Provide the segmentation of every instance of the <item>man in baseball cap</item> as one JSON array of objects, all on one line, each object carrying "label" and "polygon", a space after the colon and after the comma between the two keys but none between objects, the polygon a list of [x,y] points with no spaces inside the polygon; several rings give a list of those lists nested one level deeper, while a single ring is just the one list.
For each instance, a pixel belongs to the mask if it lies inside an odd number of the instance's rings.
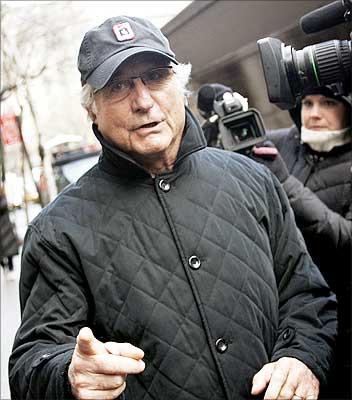
[{"label": "man in baseball cap", "polygon": [[27,234],[22,257],[21,299],[23,320],[18,332],[10,362],[11,399],[127,399],[193,400],[228,399],[244,400],[263,393],[267,399],[316,399],[329,367],[336,328],[335,299],[308,255],[282,189],[266,168],[235,153],[207,148],[201,127],[185,102],[189,67],[178,63],[164,35],[147,20],[122,16],[108,20],[85,35],[80,49],[78,62],[82,85],[82,102],[93,122],[93,130],[103,149],[99,163],[63,192],[32,223]]}]

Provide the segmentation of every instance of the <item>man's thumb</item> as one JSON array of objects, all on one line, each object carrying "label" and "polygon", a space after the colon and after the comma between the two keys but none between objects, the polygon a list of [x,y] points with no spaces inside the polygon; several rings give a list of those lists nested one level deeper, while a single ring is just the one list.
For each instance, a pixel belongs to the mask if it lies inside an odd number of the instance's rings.
[{"label": "man's thumb", "polygon": [[77,350],[82,354],[89,355],[93,355],[105,353],[108,353],[103,343],[98,340],[95,338],[91,329],[87,327],[85,327],[81,329],[77,338]]}]

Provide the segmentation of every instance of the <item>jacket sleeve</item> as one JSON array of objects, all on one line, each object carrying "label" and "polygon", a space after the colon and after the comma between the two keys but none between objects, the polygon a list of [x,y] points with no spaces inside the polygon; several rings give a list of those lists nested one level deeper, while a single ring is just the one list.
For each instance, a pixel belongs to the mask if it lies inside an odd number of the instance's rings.
[{"label": "jacket sleeve", "polygon": [[319,239],[322,243],[321,250],[328,254],[332,249],[343,251],[350,248],[352,240],[352,220],[347,219],[328,208],[311,190],[307,188],[298,180],[291,175],[283,184],[283,186],[295,215],[297,224],[304,236],[310,236],[319,235]]},{"label": "jacket sleeve", "polygon": [[286,195],[277,179],[271,175],[271,183],[268,188],[269,224],[269,234],[274,262],[275,274],[277,283],[279,300],[279,327],[277,339],[272,354],[272,362],[282,357],[293,357],[299,359],[312,370],[322,384],[326,383],[327,375],[331,365],[334,345],[337,328],[337,311],[336,299],[330,290],[320,272],[313,262],[307,251],[302,235],[296,226],[294,216]]},{"label": "jacket sleeve", "polygon": [[20,295],[22,319],[21,325],[16,335],[12,354],[9,361],[9,375],[12,400],[53,399],[59,400],[73,398],[68,384],[67,371],[76,342],[76,337],[81,327],[87,324],[89,307],[88,300],[87,286],[84,282],[84,277],[80,270],[79,261],[75,256],[74,252],[62,244],[58,245],[44,238],[35,226],[30,226],[26,235],[22,258],[22,267],[20,283]]}]

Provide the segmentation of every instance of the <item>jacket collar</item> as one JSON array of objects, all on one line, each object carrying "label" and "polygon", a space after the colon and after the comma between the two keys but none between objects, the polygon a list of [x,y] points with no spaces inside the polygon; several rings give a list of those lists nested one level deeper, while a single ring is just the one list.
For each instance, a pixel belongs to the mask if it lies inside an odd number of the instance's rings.
[{"label": "jacket collar", "polygon": [[[107,141],[100,132],[96,124],[92,124],[92,128],[95,135],[101,144],[103,150],[99,162],[99,166],[106,172],[113,175],[119,175],[119,176],[140,178],[148,176],[150,177],[150,173],[140,164],[133,159],[130,155],[122,151],[116,146]],[[176,168],[187,156],[206,147],[206,142],[201,128],[193,113],[185,106],[186,118],[185,126],[181,143],[176,159],[174,167]]]},{"label": "jacket collar", "polygon": [[333,148],[330,152],[318,152],[310,148],[310,146],[305,143],[301,143],[301,133],[294,124],[289,131],[288,136],[294,140],[295,140],[295,149],[297,156],[299,153],[301,157],[304,157],[310,164],[313,160],[317,161],[321,161],[325,159],[339,157],[343,156],[345,154],[351,153],[352,149],[352,142]]}]

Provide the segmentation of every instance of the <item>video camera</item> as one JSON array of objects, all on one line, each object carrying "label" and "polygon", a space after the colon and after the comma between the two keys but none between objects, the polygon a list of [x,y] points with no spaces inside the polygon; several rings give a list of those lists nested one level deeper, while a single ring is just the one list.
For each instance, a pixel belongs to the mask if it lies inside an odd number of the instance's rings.
[{"label": "video camera", "polygon": [[204,132],[208,128],[213,128],[217,139],[211,143],[208,139],[208,145],[221,148],[232,151],[240,152],[245,154],[249,153],[254,145],[265,140],[265,131],[263,119],[258,111],[253,108],[248,108],[248,100],[238,93],[227,87],[216,83],[203,85],[199,90],[197,104],[200,114],[207,120],[203,126]]},{"label": "video camera", "polygon": [[[302,89],[310,89],[328,85],[336,95],[349,95],[351,90],[351,40],[332,40],[308,46],[296,51],[293,47],[287,46],[278,39],[269,37],[257,40],[265,77],[269,100],[283,110],[294,108],[302,94]],[[313,33],[336,25],[345,22],[351,21],[352,7],[352,0],[339,0],[311,12],[302,17],[300,21],[301,28],[304,33]]]}]

